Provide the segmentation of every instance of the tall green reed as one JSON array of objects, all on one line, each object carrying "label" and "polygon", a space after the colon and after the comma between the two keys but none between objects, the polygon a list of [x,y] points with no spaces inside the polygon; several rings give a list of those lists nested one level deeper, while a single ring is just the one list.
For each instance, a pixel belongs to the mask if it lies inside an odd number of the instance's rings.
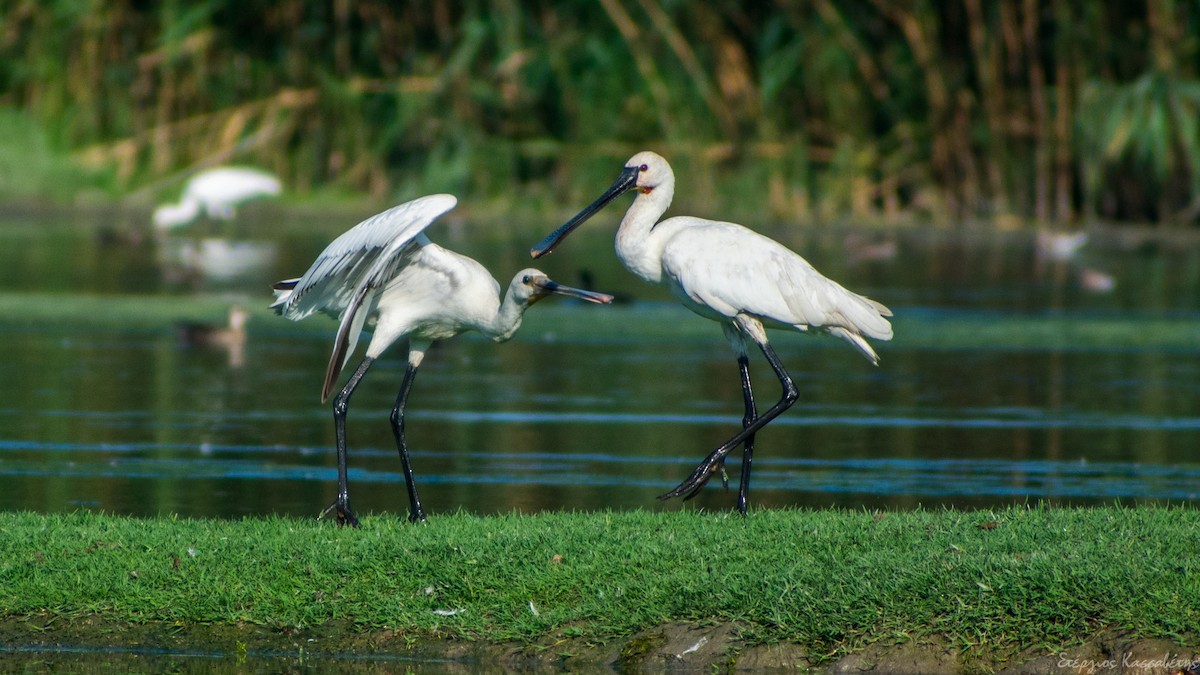
[{"label": "tall green reed", "polygon": [[83,165],[111,169],[119,192],[151,193],[199,168],[225,162],[257,164],[278,172],[293,191],[361,191],[383,201],[443,189],[488,200],[579,201],[612,176],[615,163],[644,146],[658,150],[689,171],[679,200],[689,207],[738,209],[762,205],[779,218],[895,218],[915,214],[947,222],[998,216],[1067,221],[1079,217],[1194,220],[1200,195],[1194,97],[1200,13],[1193,4],[1161,0],[1136,5],[1026,0],[1010,3],[867,0],[758,4],[640,0],[363,2],[187,3],[176,0],[155,4],[6,0],[0,16],[0,105],[22,110]]}]

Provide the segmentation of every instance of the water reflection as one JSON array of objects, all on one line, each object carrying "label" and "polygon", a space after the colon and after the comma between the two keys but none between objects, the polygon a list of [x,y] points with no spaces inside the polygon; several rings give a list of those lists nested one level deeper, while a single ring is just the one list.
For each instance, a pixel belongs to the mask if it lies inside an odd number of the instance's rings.
[{"label": "water reflection", "polygon": [[[894,242],[895,256],[847,260],[845,230],[773,231],[831,276],[894,307],[898,316],[897,339],[881,347],[883,365],[872,369],[835,340],[778,335],[777,351],[796,377],[801,402],[760,434],[753,504],[827,506],[991,505],[1043,498],[1073,503],[1196,499],[1200,484],[1200,350],[1122,343],[1090,348],[978,348],[967,338],[942,348],[906,343],[904,329],[928,319],[965,334],[1011,317],[1050,311],[1069,317],[1103,316],[1134,326],[1148,316],[1195,317],[1200,323],[1200,254],[1193,242],[1096,231],[1076,257],[1111,272],[1120,282],[1107,296],[1088,293],[1067,275],[1039,269],[1032,233],[903,231],[863,234],[866,242]],[[12,316],[0,326],[0,508],[57,511],[87,508],[127,513],[232,516],[269,513],[315,516],[334,491],[332,423],[318,393],[333,330],[304,332],[265,316],[250,323],[240,369],[223,349],[186,345],[169,325],[31,324]],[[621,331],[571,331],[589,308],[546,305],[512,342],[498,346],[470,336],[435,347],[416,385],[407,433],[427,509],[502,512],[514,509],[691,508],[655,500],[740,423],[736,364],[716,328],[627,276],[611,254],[611,233],[597,227],[598,237],[581,230],[581,245],[546,261],[548,272],[568,279],[585,268],[602,290],[631,293],[636,302],[603,310]],[[96,311],[103,311],[104,294],[171,294],[181,290],[161,278],[152,243],[116,244],[75,223],[0,222],[0,282],[9,297],[25,292],[97,293]],[[404,370],[401,350],[384,358],[356,395],[350,427],[351,476],[356,507],[403,515],[404,491],[387,417]],[[327,242],[329,233],[300,223],[280,228],[272,258],[256,262],[245,281],[204,282],[200,288],[270,301],[265,284],[303,266]],[[453,245],[482,260],[500,277],[524,264],[528,236]],[[728,509],[734,496],[712,485],[695,502],[705,508]],[[770,370],[755,362],[755,376],[770,383]],[[112,265],[139,260],[132,270],[118,271]]]},{"label": "water reflection", "polygon": [[161,237],[157,243],[158,262],[163,280],[170,285],[183,285],[199,288],[208,285],[227,285],[243,282],[258,280],[263,270],[274,268],[279,248],[275,242],[255,241],[238,241],[225,238],[206,237],[197,239],[167,235]]}]

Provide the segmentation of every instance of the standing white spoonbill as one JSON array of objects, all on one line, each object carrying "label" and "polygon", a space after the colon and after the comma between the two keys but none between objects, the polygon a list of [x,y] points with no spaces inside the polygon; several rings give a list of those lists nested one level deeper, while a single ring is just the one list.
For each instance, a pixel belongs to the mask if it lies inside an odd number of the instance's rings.
[{"label": "standing white spoonbill", "polygon": [[185,225],[196,219],[202,211],[211,219],[230,220],[234,217],[238,205],[259,198],[280,195],[282,188],[279,179],[271,174],[257,169],[241,167],[219,167],[197,174],[187,182],[180,202],[173,204],[165,204],[156,209],[153,215],[153,223],[160,229],[168,229]]},{"label": "standing white spoonbill", "polygon": [[[745,405],[742,429],[707,456],[684,482],[659,498],[694,497],[719,470],[725,483],[724,458],[740,444],[744,445],[737,508],[745,515],[755,433],[796,401],[799,392],[767,340],[765,327],[825,332],[845,340],[877,366],[879,358],[865,338],[891,339],[890,310],[881,304],[847,290],[821,274],[803,258],[777,242],[737,224],[684,216],[658,221],[672,202],[676,178],[665,158],[648,151],[633,155],[608,191],[531,250],[534,259],[546,254],[582,223],[624,192],[636,189],[637,195],[624,217],[616,235],[616,254],[626,268],[647,282],[667,284],[676,297],[691,311],[720,323],[737,356]],[[781,400],[760,416],[756,409],[749,375],[748,340],[758,345],[784,389]]]},{"label": "standing white spoonbill", "polygon": [[345,419],[351,395],[375,360],[394,342],[407,335],[409,352],[406,372],[390,418],[405,477],[410,505],[409,521],[423,521],[425,517],[415,486],[404,435],[406,402],[418,368],[432,343],[473,329],[499,342],[509,340],[519,327],[526,308],[554,292],[598,303],[610,303],[610,296],[558,285],[536,269],[526,269],[515,275],[502,302],[498,283],[479,262],[431,243],[423,231],[457,204],[455,196],[445,194],[428,196],[404,203],[363,221],[331,242],[301,278],[276,283],[277,300],[271,307],[290,320],[300,320],[318,311],[338,318],[340,323],[322,387],[322,402],[327,400],[365,325],[373,325],[373,335],[362,361],[333,401],[338,471],[338,495],[322,515],[334,510],[339,524],[359,524],[350,507],[347,484]]}]

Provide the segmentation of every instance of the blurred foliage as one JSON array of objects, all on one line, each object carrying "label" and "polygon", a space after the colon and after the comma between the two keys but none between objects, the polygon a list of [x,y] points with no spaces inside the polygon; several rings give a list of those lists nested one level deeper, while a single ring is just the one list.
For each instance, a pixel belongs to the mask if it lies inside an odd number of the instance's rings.
[{"label": "blurred foliage", "polygon": [[0,199],[12,199],[33,196],[60,201],[79,201],[89,194],[85,187],[99,187],[106,183],[103,172],[88,170],[71,161],[68,152],[50,139],[45,131],[35,121],[13,109],[0,107]]},{"label": "blurred foliage", "polygon": [[679,200],[692,209],[756,210],[776,217],[958,220],[1003,217],[1066,221],[1081,218],[1194,222],[1200,210],[1199,73],[1200,6],[1175,0],[1120,3],[954,0],[868,0],[752,3],[669,0],[483,0],[392,3],[380,0],[143,2],[86,0],[0,0],[0,106],[21,110],[85,166],[111,171],[118,190],[151,190],[196,169],[229,161],[256,164],[279,173],[295,192],[327,187],[391,200],[444,189],[472,199],[579,204],[607,184],[628,154],[650,147],[669,157],[682,177]]}]

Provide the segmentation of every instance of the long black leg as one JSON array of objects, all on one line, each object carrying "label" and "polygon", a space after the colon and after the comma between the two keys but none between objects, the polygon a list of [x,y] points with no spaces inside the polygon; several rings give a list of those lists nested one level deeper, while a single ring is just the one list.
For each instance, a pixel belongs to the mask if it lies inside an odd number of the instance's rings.
[{"label": "long black leg", "polygon": [[424,522],[426,518],[416,491],[414,477],[405,440],[405,409],[409,393],[413,384],[417,370],[416,366],[409,363],[390,419],[403,469],[410,503],[409,522]]},{"label": "long black leg", "polygon": [[[783,389],[782,397],[777,403],[708,455],[680,485],[658,498],[663,499],[681,496],[686,500],[694,497],[720,468],[724,457],[739,444],[751,439],[757,431],[794,404],[798,397],[798,390],[770,345],[764,341],[759,343],[760,348],[780,381]],[[748,488],[748,472],[743,476],[742,490]]]},{"label": "long black leg", "polygon": [[338,493],[334,502],[321,513],[322,518],[331,511],[335,511],[338,525],[342,526],[347,525],[358,527],[359,523],[350,507],[348,493],[347,462],[347,448],[345,426],[350,397],[368,370],[374,362],[374,358],[366,357],[361,363],[343,388],[333,400],[333,410],[337,449]]},{"label": "long black leg", "polygon": [[[737,508],[740,514],[747,515],[747,497],[749,485],[755,435],[751,432],[743,442],[743,456],[738,497]],[[758,416],[752,390],[749,369],[749,361],[747,356],[743,354],[738,357],[739,368],[743,390],[745,410],[742,424],[744,429],[750,426]]]}]

